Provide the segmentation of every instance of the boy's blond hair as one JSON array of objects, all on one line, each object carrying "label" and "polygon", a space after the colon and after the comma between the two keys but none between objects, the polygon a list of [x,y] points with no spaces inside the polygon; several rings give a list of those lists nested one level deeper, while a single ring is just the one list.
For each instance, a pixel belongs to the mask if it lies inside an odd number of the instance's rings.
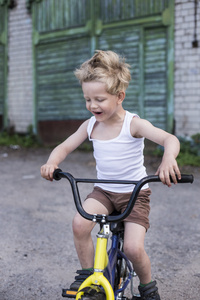
[{"label": "boy's blond hair", "polygon": [[107,51],[97,50],[93,57],[82,64],[80,68],[75,70],[74,75],[79,79],[80,83],[94,81],[98,81],[106,84],[107,89],[106,89],[108,93],[115,95],[121,91],[125,91],[127,88],[131,79],[130,70],[129,71],[130,66],[126,63],[124,58],[120,57],[119,55],[112,51]]}]

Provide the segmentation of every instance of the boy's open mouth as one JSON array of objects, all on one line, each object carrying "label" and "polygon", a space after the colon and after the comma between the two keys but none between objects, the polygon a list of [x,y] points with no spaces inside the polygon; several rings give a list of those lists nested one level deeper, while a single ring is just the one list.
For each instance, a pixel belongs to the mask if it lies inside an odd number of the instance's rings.
[{"label": "boy's open mouth", "polygon": [[93,112],[93,114],[97,114],[98,115],[102,114],[102,112]]}]

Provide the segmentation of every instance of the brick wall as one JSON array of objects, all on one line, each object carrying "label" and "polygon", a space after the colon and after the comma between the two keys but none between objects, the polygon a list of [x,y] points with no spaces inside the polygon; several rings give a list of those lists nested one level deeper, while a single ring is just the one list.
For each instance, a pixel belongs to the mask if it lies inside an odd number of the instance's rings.
[{"label": "brick wall", "polygon": [[8,118],[9,126],[13,126],[17,132],[26,132],[29,125],[33,123],[33,80],[32,49],[32,30],[31,17],[28,13],[26,7],[26,0],[18,0],[15,9],[9,10],[8,31]]},{"label": "brick wall", "polygon": [[194,38],[194,1],[176,0],[175,3],[175,72],[174,76],[175,80],[174,89],[174,104],[175,112],[174,116],[176,124],[176,134],[183,136],[191,135],[200,132],[200,3],[198,4],[197,19],[197,37],[199,44],[198,48],[192,48],[192,42]]}]

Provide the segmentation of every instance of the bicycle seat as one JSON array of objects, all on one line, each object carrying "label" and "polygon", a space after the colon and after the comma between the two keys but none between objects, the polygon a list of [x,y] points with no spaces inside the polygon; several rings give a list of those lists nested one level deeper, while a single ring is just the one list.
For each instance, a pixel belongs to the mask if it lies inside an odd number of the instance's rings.
[{"label": "bicycle seat", "polygon": [[[112,233],[123,232],[124,228],[124,224],[122,220],[121,222],[111,222],[110,225],[110,229]],[[120,214],[120,212],[119,212],[115,210],[116,211],[114,211],[109,215],[111,216],[115,216]]]}]

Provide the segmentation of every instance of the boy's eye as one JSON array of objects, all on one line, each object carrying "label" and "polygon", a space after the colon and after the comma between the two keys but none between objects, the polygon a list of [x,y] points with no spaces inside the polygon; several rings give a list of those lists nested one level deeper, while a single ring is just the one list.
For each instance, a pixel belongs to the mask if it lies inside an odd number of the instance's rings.
[{"label": "boy's eye", "polygon": [[106,99],[97,99],[98,102],[102,102]]}]

